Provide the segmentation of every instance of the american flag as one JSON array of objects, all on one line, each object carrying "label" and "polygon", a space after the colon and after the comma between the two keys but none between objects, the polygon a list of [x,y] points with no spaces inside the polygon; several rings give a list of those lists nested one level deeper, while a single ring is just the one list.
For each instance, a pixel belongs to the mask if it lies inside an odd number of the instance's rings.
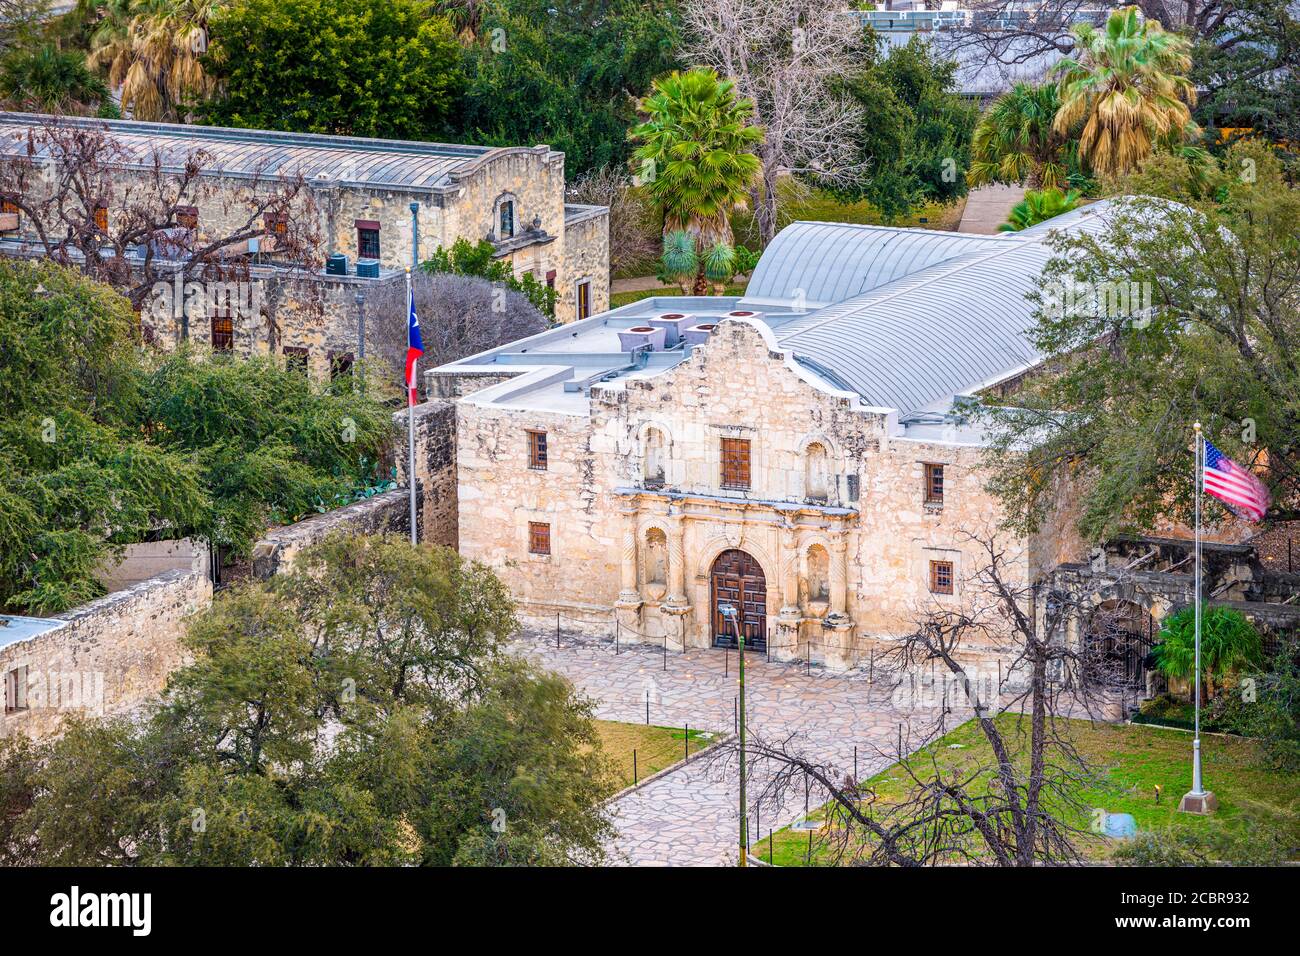
[{"label": "american flag", "polygon": [[1239,517],[1255,522],[1262,520],[1270,504],[1270,494],[1264,484],[1253,474],[1227,457],[1206,439],[1204,446],[1203,488],[1205,492],[1223,501],[1231,511]]},{"label": "american flag", "polygon": [[422,356],[423,352],[422,340],[419,323],[414,304],[413,291],[410,296],[408,324],[408,347],[405,364],[406,368],[405,379],[408,390],[408,404],[414,406],[417,402],[417,392],[414,372],[417,359]]}]

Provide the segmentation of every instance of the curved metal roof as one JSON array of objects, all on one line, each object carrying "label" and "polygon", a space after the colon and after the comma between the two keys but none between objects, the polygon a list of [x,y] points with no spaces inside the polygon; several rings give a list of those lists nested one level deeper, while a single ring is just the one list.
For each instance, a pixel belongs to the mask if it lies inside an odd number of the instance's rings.
[{"label": "curved metal roof", "polygon": [[770,242],[753,273],[742,302],[747,306],[793,305],[799,300],[804,308],[818,308],[856,296],[934,264],[1003,241],[1000,237],[978,236],[944,231],[909,229],[852,224],[802,221],[787,226]]},{"label": "curved metal roof", "polygon": [[782,346],[792,350],[796,357],[862,396],[867,404],[907,411],[917,410],[1038,362],[1040,357],[1025,335],[1034,326],[1034,306],[1024,296],[1040,285],[1041,270],[1053,253],[1044,240],[1053,231],[1099,230],[1105,217],[1098,215],[1109,203],[1098,203],[1018,234],[1006,234],[967,253],[929,267],[884,286],[785,323],[775,331]]},{"label": "curved metal roof", "polygon": [[[196,150],[209,155],[208,171],[227,175],[315,179],[407,189],[430,189],[449,184],[451,174],[475,165],[498,148],[485,147],[170,124],[60,117],[58,124],[102,128],[119,152],[105,162],[126,166],[151,165],[155,148],[165,168],[180,169]],[[51,118],[36,114],[0,113],[0,154],[25,155],[27,135]]]}]

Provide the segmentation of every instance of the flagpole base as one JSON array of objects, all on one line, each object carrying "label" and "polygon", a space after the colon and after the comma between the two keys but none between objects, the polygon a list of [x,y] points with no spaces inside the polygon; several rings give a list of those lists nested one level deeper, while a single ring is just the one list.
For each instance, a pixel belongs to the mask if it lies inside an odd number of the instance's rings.
[{"label": "flagpole base", "polygon": [[1213,813],[1219,808],[1217,799],[1212,791],[1206,791],[1200,792],[1190,791],[1183,796],[1179,806],[1179,811],[1201,815],[1208,815]]}]

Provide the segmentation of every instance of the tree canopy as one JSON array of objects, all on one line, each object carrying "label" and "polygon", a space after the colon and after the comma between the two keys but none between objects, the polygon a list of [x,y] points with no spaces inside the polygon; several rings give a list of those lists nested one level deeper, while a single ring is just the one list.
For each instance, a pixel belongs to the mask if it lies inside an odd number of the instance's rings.
[{"label": "tree canopy", "polygon": [[218,125],[386,138],[433,139],[445,134],[462,86],[460,50],[448,19],[430,15],[428,6],[415,0],[338,0],[234,0],[215,9],[211,22],[211,44],[203,64],[224,91],[202,107],[205,120]]},{"label": "tree canopy", "polygon": [[0,862],[9,865],[547,865],[599,861],[611,826],[603,801],[611,785],[610,769],[595,735],[590,706],[567,682],[502,652],[517,624],[506,589],[490,570],[447,549],[414,546],[400,537],[337,537],[301,554],[288,574],[223,595],[191,625],[185,641],[195,661],[174,674],[159,707],[144,719],[68,720],[59,740],[35,745],[9,737],[0,746]]},{"label": "tree canopy", "polygon": [[270,524],[329,507],[378,479],[393,424],[378,389],[321,388],[271,358],[243,359],[206,356],[189,349],[161,357],[141,347],[137,321],[128,301],[107,287],[54,264],[0,259],[0,607],[53,614],[103,593],[94,576],[99,563],[126,544],[149,539],[197,536],[238,552],[248,548]]},{"label": "tree canopy", "polygon": [[1117,202],[1096,234],[1058,235],[1037,296],[1038,318],[1029,336],[1045,358],[1044,373],[990,411],[997,438],[992,449],[995,487],[1014,523],[1033,528],[1058,502],[1063,488],[1071,488],[1080,530],[1093,541],[1123,530],[1150,531],[1165,514],[1190,519],[1193,421],[1202,421],[1207,437],[1234,460],[1259,470],[1274,493],[1269,518],[1292,517],[1300,487],[1300,403],[1300,369],[1296,344],[1300,331],[1300,191],[1286,184],[1278,158],[1264,145],[1246,141],[1209,166],[1170,154],[1152,156],[1133,176],[1112,185],[1118,194],[1141,197]]}]

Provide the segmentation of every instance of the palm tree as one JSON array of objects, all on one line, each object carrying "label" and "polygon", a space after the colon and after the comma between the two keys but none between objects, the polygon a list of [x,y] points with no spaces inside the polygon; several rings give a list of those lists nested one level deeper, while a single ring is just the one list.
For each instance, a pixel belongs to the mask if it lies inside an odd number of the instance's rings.
[{"label": "palm tree", "polygon": [[1075,52],[1052,68],[1059,80],[1061,102],[1053,127],[1061,135],[1080,125],[1079,149],[1081,158],[1098,174],[1119,175],[1131,170],[1158,147],[1172,147],[1199,131],[1191,119],[1190,106],[1195,104],[1195,89],[1185,74],[1191,69],[1190,44],[1186,38],[1164,30],[1158,23],[1143,20],[1135,6],[1111,12],[1103,32],[1087,22],[1074,26]]},{"label": "palm tree", "polygon": [[98,76],[88,70],[81,54],[61,51],[53,44],[47,42],[33,49],[21,49],[9,55],[0,66],[0,99],[18,109],[55,113],[79,113],[92,112],[109,98],[108,90]]},{"label": "palm tree", "polygon": [[698,251],[707,251],[719,243],[733,245],[730,213],[745,197],[750,182],[759,170],[759,160],[751,149],[762,140],[762,130],[752,125],[753,103],[737,96],[733,82],[721,79],[712,69],[697,68],[684,72],[675,71],[654,81],[651,93],[638,104],[647,119],[628,132],[630,137],[641,142],[634,154],[640,165],[640,177],[662,214],[664,235],[683,230],[694,238]]},{"label": "palm tree", "polygon": [[978,186],[993,182],[1011,184],[1026,183],[1032,188],[1061,186],[1068,176],[1061,155],[1063,137],[1052,129],[1060,105],[1056,83],[1048,83],[1038,86],[1028,83],[1016,83],[1012,89],[995,100],[976,126],[972,142],[972,161],[967,176],[970,185]]},{"label": "palm tree", "polygon": [[88,0],[100,9],[101,19],[91,38],[88,66],[106,69],[109,85],[120,92],[122,110],[139,120],[179,120],[187,101],[210,94],[215,86],[202,67],[201,58],[207,47],[207,24],[218,0]]},{"label": "palm tree", "polygon": [[1082,201],[1081,194],[1076,190],[1064,192],[1054,186],[1039,190],[1027,190],[1024,200],[1012,207],[1007,221],[999,226],[999,231],[1010,232],[1019,231],[1048,220],[1078,207]]}]

